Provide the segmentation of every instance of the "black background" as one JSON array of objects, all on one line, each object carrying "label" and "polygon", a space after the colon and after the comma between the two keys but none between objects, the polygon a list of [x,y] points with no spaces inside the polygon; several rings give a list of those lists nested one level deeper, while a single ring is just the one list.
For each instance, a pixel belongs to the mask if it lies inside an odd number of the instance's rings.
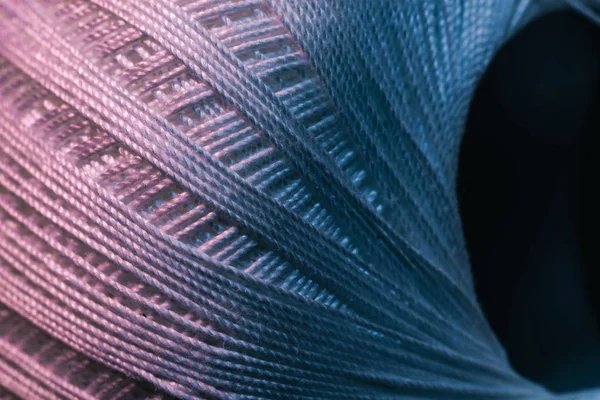
[{"label": "black background", "polygon": [[546,16],[534,22],[518,34],[499,52],[482,80],[472,103],[460,157],[458,191],[464,228],[480,302],[493,328],[506,348],[513,365],[520,373],[557,391],[563,391],[600,385],[600,234],[599,230],[600,152],[598,137],[600,130],[600,29],[584,18],[571,13],[562,12]]}]

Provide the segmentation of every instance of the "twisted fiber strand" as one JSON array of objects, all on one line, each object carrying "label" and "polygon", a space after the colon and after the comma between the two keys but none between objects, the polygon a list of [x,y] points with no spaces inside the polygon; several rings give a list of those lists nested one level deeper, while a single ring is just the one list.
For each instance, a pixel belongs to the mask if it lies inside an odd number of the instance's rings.
[{"label": "twisted fiber strand", "polygon": [[[379,125],[383,125],[382,118],[377,111],[382,109],[366,103],[365,107],[351,107],[354,112],[341,115],[354,119],[353,124],[362,128],[360,134],[353,134],[358,139],[363,141],[362,146],[374,146],[375,155],[370,156],[368,165],[372,165],[379,175],[393,168],[382,161],[387,158],[385,149],[392,146],[408,150],[402,153],[402,168],[394,169],[395,173],[399,175],[398,180],[403,181],[408,177],[411,181],[403,183],[411,193],[419,201],[417,194],[423,192],[422,188],[418,186],[413,190],[412,185],[426,182],[430,183],[439,183],[439,178],[434,174],[421,178],[417,174],[422,173],[421,170],[430,171],[431,165],[427,162],[423,162],[423,158],[419,158],[421,151],[417,146],[410,128],[404,124],[397,129],[399,142],[387,144],[380,143],[379,135],[373,135],[373,127],[366,118],[375,118]],[[346,74],[356,70],[355,66],[359,64],[357,58],[347,59],[342,59],[330,66],[326,64],[328,60],[320,53],[315,51],[314,46],[308,45],[305,39],[319,34],[305,25],[296,26],[291,20],[300,20],[298,13],[313,15],[314,11],[310,3],[300,11],[296,8],[300,3],[291,4],[276,2],[272,2],[272,6],[277,10],[279,15],[310,55],[311,59],[315,60],[314,65],[321,76],[325,68],[334,68],[332,74]],[[335,93],[331,92],[331,97],[337,102],[343,104],[349,94],[356,92],[364,93],[370,91],[370,87],[365,86],[361,89],[354,89],[350,90],[346,84],[340,92]],[[343,41],[347,38],[340,38],[340,33],[328,32],[327,39],[333,49],[343,45]],[[326,8],[322,14],[333,18],[341,12],[331,4],[322,4]],[[332,21],[324,25],[328,28],[334,29],[340,26],[340,21]],[[356,119],[367,111],[370,111],[376,115]],[[447,197],[445,190],[439,190],[440,198]],[[417,163],[412,161],[412,157],[417,157],[417,162],[420,169],[413,167]],[[355,84],[363,83],[363,78],[351,81]],[[433,210],[442,210],[448,207],[443,204]],[[428,203],[418,202],[422,206]],[[367,141],[373,141],[370,145]],[[409,140],[401,140],[405,138]]]},{"label": "twisted fiber strand", "polygon": [[[411,138],[409,142],[399,143],[387,145],[381,145],[382,151],[386,148],[388,153],[392,149],[403,149],[411,145],[411,140],[416,143],[407,149],[411,151],[407,151],[398,158],[398,161],[402,161],[402,168],[397,168],[398,171],[403,171],[407,170],[407,166],[403,165],[405,160],[410,160],[411,157],[417,157],[420,153],[415,146],[417,143],[414,138],[415,134],[402,134],[406,131],[410,132],[412,129],[402,129],[402,127],[398,127],[397,129],[386,129],[381,131],[383,132],[390,131],[395,133],[397,137],[403,138],[403,137],[408,136]],[[416,192],[425,194],[429,192],[422,187],[423,183],[431,184],[437,182],[441,182],[439,177],[436,178],[436,174],[431,174],[424,176],[408,176],[408,182],[411,186],[415,185]],[[425,202],[423,198],[420,199],[421,204],[427,205],[432,201],[432,209],[437,210],[443,210],[448,207],[449,201],[446,205],[445,203],[437,204],[434,202],[443,197],[447,191],[443,189],[445,187],[441,185],[438,190],[439,195],[433,196]],[[369,107],[368,104],[364,107],[357,108],[357,110],[362,111],[369,110],[376,114],[374,117],[380,121],[387,116],[384,115],[386,109],[390,107]],[[332,32],[326,37],[331,37],[333,42],[342,47],[346,41],[348,35],[343,36],[345,31],[341,30],[338,32]],[[345,64],[350,66],[348,73],[349,74],[353,71],[352,66],[355,65],[365,64],[359,60],[360,53],[358,56],[348,60],[344,60],[345,62],[335,64],[338,69]],[[422,162],[418,165],[425,165],[418,169],[421,171],[426,172],[431,170],[431,164],[421,157]],[[371,91],[369,87],[359,88],[360,89],[355,88],[351,91],[347,91],[350,89],[344,89],[346,93],[352,93],[356,90],[366,94]],[[401,75],[402,79],[398,85],[399,89],[406,85],[403,82],[405,76],[410,76],[411,69],[409,67],[408,73]],[[343,14],[343,10],[327,10],[327,15],[336,15]],[[359,84],[364,80],[360,79],[353,80],[348,78],[345,82],[348,84]],[[416,45],[410,40],[406,40],[405,46],[410,49]],[[332,29],[339,28],[343,28],[343,24],[337,23],[339,24],[328,24]],[[373,136],[377,139],[382,135],[374,135],[377,131],[373,132],[366,132],[363,134]],[[380,124],[394,122],[388,117],[388,122],[377,122]],[[412,116],[420,110],[415,110],[415,113],[410,113],[409,117]],[[299,36],[304,38],[307,34],[303,33]],[[336,96],[335,97],[340,101],[344,98]],[[363,118],[374,118],[371,116],[367,115]],[[412,57],[406,59],[411,63]],[[396,12],[393,8],[390,12],[394,13]],[[306,4],[306,8],[310,7],[310,4]],[[448,222],[445,220],[442,226]],[[445,219],[448,220],[448,216],[446,215]],[[405,48],[402,45],[400,49]],[[391,87],[395,89],[396,85]],[[458,217],[456,213],[454,217]],[[461,236],[455,234],[453,236]],[[414,93],[419,93],[419,90]],[[304,12],[305,8],[301,10]],[[309,25],[306,29],[310,28]],[[320,62],[318,65],[322,65]],[[403,90],[402,93],[406,93]]]},{"label": "twisted fiber strand", "polygon": [[[92,385],[94,394],[104,398],[124,398],[135,393],[137,387],[121,377],[107,371],[105,367],[93,363],[69,350],[65,346],[50,338],[24,320],[2,306],[1,311],[3,323],[11,324],[3,327],[2,335],[9,341],[3,341],[3,358],[10,364],[21,370],[24,384],[29,381],[48,387],[61,398],[94,398],[80,389],[82,385]],[[68,381],[63,381],[65,371],[69,371]],[[93,367],[82,375],[86,367]]]},{"label": "twisted fiber strand", "polygon": [[[228,85],[234,87],[232,88],[237,88],[239,87],[244,88],[245,86],[243,81],[242,80],[241,84],[232,85],[230,82]],[[382,261],[383,266],[384,265],[393,265],[396,263],[390,263],[390,259]],[[316,185],[323,185],[324,183],[325,187],[327,187],[331,186],[331,184],[326,182],[325,183],[319,182],[316,183]],[[159,16],[152,15],[153,18],[150,20],[153,22],[158,21]],[[229,68],[227,68],[229,64],[224,64],[224,66],[222,62],[221,66],[222,68],[217,70],[220,72],[223,68],[227,69]],[[180,24],[176,24],[176,25],[166,23],[165,25],[168,27],[176,26],[180,26]],[[195,26],[199,32],[203,28]],[[270,93],[266,87],[264,91],[270,94]],[[315,159],[312,159],[308,162],[313,162],[314,164]],[[144,7],[138,7],[138,9],[144,10]],[[306,169],[306,165],[302,166],[300,167]],[[190,54],[193,50],[187,50]],[[395,279],[399,279],[396,273]],[[294,159],[298,159],[298,157],[294,156],[293,155]],[[250,101],[251,104],[254,104],[254,101]],[[175,34],[175,38],[179,37]],[[288,137],[288,134],[283,137]],[[204,52],[200,52],[201,55]],[[204,60],[200,60],[201,63]],[[219,76],[221,75],[217,74],[215,75]],[[286,146],[287,149],[290,146]],[[352,215],[348,217],[352,218]],[[385,238],[385,235],[381,236]],[[207,49],[210,51],[210,48]],[[195,53],[193,54],[197,54],[199,53]],[[242,68],[244,67],[240,67],[238,68]],[[245,75],[241,75],[242,77]],[[350,207],[352,207],[351,204]],[[377,241],[374,242],[377,243]],[[150,29],[152,28],[147,28]],[[167,36],[169,35],[164,35]],[[230,81],[225,81],[228,82]],[[317,151],[319,150],[314,150]],[[392,272],[394,271],[393,269]]]},{"label": "twisted fiber strand", "polygon": [[[390,32],[390,25],[397,25],[401,29],[409,23],[404,14],[394,9],[391,16],[393,24],[381,25],[381,29],[374,29],[376,24],[361,24],[356,21],[356,14],[350,14],[352,23],[356,24],[358,31],[365,31],[359,38],[363,38],[368,44],[365,48],[366,54],[359,58],[350,60],[350,65],[359,65],[372,70],[373,83],[379,87],[386,100],[385,106],[393,111],[392,123],[412,119],[411,125],[419,125],[423,127],[421,132],[444,132],[444,110],[430,108],[433,107],[442,107],[452,102],[446,92],[444,83],[451,83],[453,75],[449,70],[436,70],[440,64],[431,54],[429,58],[421,53],[423,49],[433,51],[434,46],[415,46],[418,57],[412,57],[414,63],[434,67],[434,73],[423,76],[428,84],[424,86],[426,92],[416,91],[420,113],[406,113],[409,104],[405,92],[408,86],[412,86],[423,80],[417,75],[419,71],[427,71],[414,67],[409,62],[406,71],[400,68],[402,56],[398,50],[385,45],[389,43],[384,39],[395,32]],[[387,159],[397,161],[390,167],[396,170],[404,170],[405,153],[415,154],[423,160],[419,165],[417,171],[426,166],[433,166],[432,160],[427,160],[427,153],[420,148],[418,142],[411,142],[410,138],[417,135],[405,126],[391,128],[398,132],[409,131],[409,135],[399,135],[403,138],[409,138],[409,145],[415,146],[411,152],[406,152],[404,141],[388,143],[384,142],[379,147],[385,149],[384,155]],[[435,217],[436,227],[442,230],[442,235],[448,240],[453,240],[450,249],[465,249],[461,236],[451,234],[460,230],[460,220],[455,213],[450,220],[440,224],[448,216],[440,214],[445,203],[441,202],[427,209],[427,215],[438,213]],[[373,16],[379,21],[385,21],[385,10],[384,7]],[[376,53],[380,55],[381,63],[370,63],[366,61]],[[440,98],[443,101],[432,103],[426,102],[424,96]],[[455,261],[464,262],[467,258],[459,258],[466,254],[455,254],[451,254]],[[407,52],[415,44],[416,40],[407,40]],[[382,120],[380,129],[384,132],[384,126],[389,126],[390,122]],[[424,37],[431,38],[438,36],[427,30]],[[360,2],[356,6],[366,10],[368,3]],[[444,200],[451,206],[456,205],[452,198]],[[427,93],[427,88],[437,89],[437,93]],[[450,50],[441,47],[442,54],[449,54]],[[438,175],[434,174],[434,182],[440,182]],[[437,24],[422,24],[428,28]],[[398,77],[408,77],[407,83]],[[432,176],[426,176],[421,179],[431,180]],[[391,91],[383,91],[386,87],[395,89]],[[428,79],[436,77],[434,84]],[[365,30],[371,25],[372,31]],[[423,190],[418,185],[416,190]],[[436,21],[444,21],[441,17]],[[408,36],[408,32],[400,31]],[[379,43],[384,49],[378,48]],[[448,193],[444,189],[441,193]],[[366,132],[370,137],[372,133]]]},{"label": "twisted fiber strand", "polygon": [[20,372],[15,368],[11,368],[7,362],[0,358],[0,383],[8,390],[24,399],[35,398],[40,398],[54,400],[60,400],[65,399],[58,396],[38,383],[30,381],[24,373]]},{"label": "twisted fiber strand", "polygon": [[[394,277],[394,279],[399,279],[396,277]],[[385,260],[384,263],[386,262]],[[386,261],[389,262],[391,261]],[[179,25],[179,24],[178,23],[178,25]]]},{"label": "twisted fiber strand", "polygon": [[[62,388],[59,392],[69,398],[78,398],[87,399],[92,398],[113,399],[130,398],[146,390],[137,382],[132,382],[101,365],[91,361],[86,357],[71,350],[55,339],[47,335],[17,314],[11,311],[2,305],[0,309],[0,317],[4,325],[1,332],[2,338],[3,354],[10,354],[14,363],[26,370],[31,377]],[[163,394],[156,393],[152,398],[165,398]],[[84,387],[90,387],[91,394],[83,391]],[[68,380],[64,380],[65,371],[69,372]]]},{"label": "twisted fiber strand", "polygon": [[22,184],[21,186],[23,186]]},{"label": "twisted fiber strand", "polygon": [[41,368],[25,354],[17,351],[10,345],[0,341],[0,351],[2,351],[2,358],[9,363],[15,364],[27,371],[42,383],[50,388],[51,392],[59,394],[63,398],[71,398],[92,399],[93,397],[87,394],[78,388],[63,381],[51,374],[49,372],[46,368]]},{"label": "twisted fiber strand", "polygon": [[[36,150],[36,153],[40,151],[38,150]],[[33,172],[31,170],[28,171]],[[198,289],[200,289],[199,287]],[[55,191],[56,191],[56,190],[55,189]],[[265,311],[266,311],[266,310],[265,309]]]},{"label": "twisted fiber strand", "polygon": [[[177,172],[182,172],[181,175],[173,173],[174,177],[176,177],[180,183],[185,184],[187,183],[187,186],[197,194],[204,195],[208,188],[209,190],[209,185],[203,185],[196,183],[195,186],[191,186],[185,179],[189,178],[192,182],[198,182],[194,175],[190,175],[189,172],[183,171],[181,170],[182,166],[177,164],[176,163]],[[146,152],[140,150],[137,152],[147,157],[148,159],[155,160],[153,156],[154,155],[150,155]],[[163,169],[170,172],[170,168],[164,166],[159,161],[155,161],[155,163],[159,164],[161,167]],[[97,121],[100,126],[106,126],[109,128],[112,126],[104,124],[99,118]],[[95,107],[105,111],[107,109],[99,105]],[[128,144],[130,144],[127,138],[123,139],[123,141]],[[231,205],[228,200],[224,200],[226,204]],[[215,197],[223,197],[219,194],[215,194]],[[137,150],[134,143],[131,147]],[[70,90],[75,92],[76,89],[69,88]],[[183,174],[184,178],[179,177]],[[129,128],[126,125],[125,129]],[[59,90],[57,87],[55,90]],[[314,251],[318,251],[315,248]],[[110,115],[115,115],[111,113]],[[202,190],[203,192],[199,192]],[[147,135],[149,134],[145,133]],[[153,147],[156,148],[156,146]]]},{"label": "twisted fiber strand", "polygon": [[[234,86],[230,84],[226,84],[228,83],[226,82],[223,84],[230,86],[237,87],[237,85]],[[227,65],[229,64],[225,64],[224,68],[228,70]],[[192,51],[191,49],[186,51],[189,53],[193,52]],[[217,68],[221,68],[219,70],[223,68],[223,66],[219,67],[215,67]],[[183,47],[190,47],[185,45],[184,43]],[[154,21],[157,19],[153,18],[152,21]],[[284,138],[287,138],[287,136],[284,136]],[[151,27],[147,29],[152,29]],[[311,160],[309,161],[315,161],[313,160],[315,159]],[[171,26],[169,25],[167,24],[167,26]],[[191,29],[190,27],[188,30]],[[268,89],[264,89],[267,90],[268,92]],[[175,38],[177,37],[176,35]],[[201,62],[203,61],[202,59]],[[242,68],[241,66],[240,68]]]},{"label": "twisted fiber strand", "polygon": [[[23,362],[13,358],[16,364],[28,371],[32,378],[53,383],[64,388],[71,394],[67,397],[87,398],[118,399],[131,397],[145,389],[137,382],[133,382],[99,364],[92,362],[86,357],[71,350],[63,344],[43,332],[1,304],[0,309],[0,315],[3,325],[0,335],[2,335],[6,353],[18,354],[23,358]],[[93,397],[81,390],[89,386]],[[165,398],[157,393],[153,398]],[[64,381],[67,370],[69,374],[68,379]]]},{"label": "twisted fiber strand", "polygon": [[26,185],[21,184],[20,187],[25,187]]},{"label": "twisted fiber strand", "polygon": [[20,400],[21,398],[16,395],[5,388],[0,388],[0,399],[5,400]]},{"label": "twisted fiber strand", "polygon": [[[258,82],[257,85],[261,86],[264,92],[276,102],[277,106],[272,108],[276,110],[281,109],[290,113],[286,107],[278,101],[278,98],[272,95],[272,91],[268,88],[252,73],[252,69],[246,67],[236,59],[236,57],[215,38],[203,28],[201,24],[195,24],[187,18],[186,13],[177,12],[178,21],[185,21],[174,25],[169,23],[166,19],[162,20],[156,18],[154,13],[151,15],[153,22],[158,21],[164,21],[165,28],[173,30],[173,26],[177,27],[182,26],[186,27],[185,32],[191,32],[187,34],[195,43],[199,43],[198,47],[203,48],[207,46],[202,46],[202,42],[198,42],[198,37],[207,37],[205,38],[220,50],[216,53],[217,57],[221,53],[227,56],[227,59],[220,63],[221,67],[227,69],[231,69],[230,65],[233,63],[234,67],[243,72],[239,75],[241,80],[245,83],[243,79],[247,76]],[[299,136],[305,138],[303,142],[310,143],[310,139],[306,140],[305,133],[300,133]],[[160,8],[165,12],[167,5]],[[171,10],[178,11],[178,8],[168,8]],[[316,146],[314,152],[319,152]],[[149,8],[147,12],[153,12]],[[198,32],[201,35],[193,35]],[[345,185],[350,186],[350,182]],[[295,118],[291,114],[291,118]],[[209,58],[208,62],[212,61]],[[313,162],[313,160],[308,161]]]},{"label": "twisted fiber strand", "polygon": [[[436,398],[548,398],[552,395],[514,374],[477,304],[453,191],[457,151],[464,118],[477,79],[500,44],[531,19],[561,2],[426,2],[355,1],[351,7],[343,2],[228,0],[121,1],[105,0],[38,0],[27,2],[1,1],[0,112],[0,317],[5,304],[19,327],[7,341],[0,331],[2,386],[22,398],[101,398],[112,390],[118,398],[234,398]],[[74,366],[48,370],[32,342],[61,350]],[[99,362],[105,365],[91,386],[79,374],[92,374]],[[576,7],[594,19],[593,2],[577,2]],[[120,376],[104,393],[100,376]],[[163,392],[150,393],[137,382],[146,381]],[[29,333],[20,341],[14,338],[29,325]],[[591,399],[592,392],[572,396]]]},{"label": "twisted fiber strand", "polygon": [[[103,363],[111,367],[128,374],[134,374],[142,379],[166,390],[177,397],[186,394],[186,398],[190,398],[189,390],[184,390],[180,384],[161,378],[156,378],[157,374],[148,373],[144,368],[146,363],[142,361],[137,362],[134,358],[123,352],[117,352],[117,356],[100,352],[97,348],[100,342],[96,340],[91,344],[83,342],[73,336],[70,330],[65,328],[53,317],[44,319],[39,317],[39,313],[43,313],[48,310],[40,306],[40,302],[44,303],[47,297],[38,295],[35,291],[30,290],[21,279],[12,284],[3,282],[1,286],[3,290],[2,301],[8,306],[13,308],[21,304],[28,306],[28,311],[21,314],[51,334],[59,337],[67,344],[73,348],[95,357]],[[21,291],[21,287],[26,289]]]}]

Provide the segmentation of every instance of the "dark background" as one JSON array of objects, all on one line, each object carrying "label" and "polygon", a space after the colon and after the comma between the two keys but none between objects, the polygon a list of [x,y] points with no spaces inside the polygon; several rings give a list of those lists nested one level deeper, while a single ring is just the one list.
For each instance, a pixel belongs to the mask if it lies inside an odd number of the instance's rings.
[{"label": "dark background", "polygon": [[600,29],[582,17],[566,12],[548,15],[534,22],[513,38],[497,55],[481,82],[471,108],[460,156],[458,191],[467,243],[470,252],[477,291],[483,308],[493,328],[506,348],[515,370],[557,392],[600,385],[600,263],[599,200],[600,147]]}]

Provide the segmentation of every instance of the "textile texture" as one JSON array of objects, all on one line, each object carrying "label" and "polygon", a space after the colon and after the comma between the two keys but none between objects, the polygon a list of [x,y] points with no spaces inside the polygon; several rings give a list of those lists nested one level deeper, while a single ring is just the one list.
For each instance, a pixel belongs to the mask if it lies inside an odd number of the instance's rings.
[{"label": "textile texture", "polygon": [[[469,104],[478,81],[497,50],[528,21],[560,7],[572,7],[597,19],[598,2],[499,0],[0,0],[0,399],[552,399],[552,394],[516,374],[477,304],[454,191],[458,152]],[[595,399],[600,395],[589,392],[564,398]]]}]

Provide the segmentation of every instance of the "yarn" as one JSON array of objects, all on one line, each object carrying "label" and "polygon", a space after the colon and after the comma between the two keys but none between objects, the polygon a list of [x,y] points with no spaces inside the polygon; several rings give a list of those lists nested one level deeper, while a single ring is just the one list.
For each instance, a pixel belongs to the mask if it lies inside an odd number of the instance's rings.
[{"label": "yarn", "polygon": [[[0,325],[0,395],[7,398],[90,399],[260,399],[552,399],[552,394],[514,372],[477,303],[455,195],[458,150],[468,107],[478,81],[495,52],[528,21],[567,4],[596,19],[595,2],[504,0],[471,1],[145,0],[0,0]],[[599,395],[589,392],[567,397],[592,399]]]}]

